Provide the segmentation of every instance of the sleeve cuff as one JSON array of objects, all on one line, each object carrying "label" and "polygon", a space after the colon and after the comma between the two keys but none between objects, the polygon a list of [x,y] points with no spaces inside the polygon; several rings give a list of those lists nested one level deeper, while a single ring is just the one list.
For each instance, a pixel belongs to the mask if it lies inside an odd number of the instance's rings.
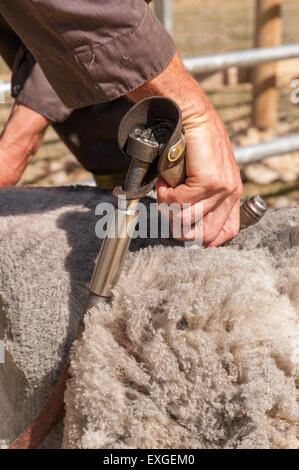
[{"label": "sleeve cuff", "polygon": [[[132,91],[141,86],[162,72],[168,65],[174,57],[176,50],[174,41],[148,6],[144,2],[144,13],[140,23],[135,30],[128,35],[117,38],[112,41],[105,44],[93,43],[91,50],[84,47],[80,50],[75,51],[77,61],[85,68],[89,84],[93,86],[92,94],[96,97],[98,92],[99,102],[114,100]],[[93,104],[97,99],[93,99],[88,104]],[[107,98],[103,101],[103,95]]]}]

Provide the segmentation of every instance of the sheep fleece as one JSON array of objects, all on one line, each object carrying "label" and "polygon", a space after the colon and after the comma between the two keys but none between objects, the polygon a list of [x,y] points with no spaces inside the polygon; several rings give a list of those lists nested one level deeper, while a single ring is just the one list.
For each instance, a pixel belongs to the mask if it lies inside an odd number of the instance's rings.
[{"label": "sheep fleece", "polygon": [[[141,249],[137,246],[128,256],[111,304],[103,304],[89,313],[85,320],[85,331],[81,340],[74,342],[71,351],[71,375],[65,396],[66,413],[64,421],[62,445],[58,439],[55,445],[70,448],[297,448],[299,443],[298,371],[299,367],[299,275],[298,271],[299,209],[269,211],[259,224],[244,231],[227,247],[190,249],[159,244]],[[65,189],[54,190],[46,196],[41,190],[22,190],[21,205],[26,212],[30,198],[39,191],[35,214],[3,213],[5,222],[1,229],[1,312],[0,325],[11,365],[8,373],[0,375],[0,392],[8,394],[8,382],[26,395],[27,405],[16,412],[11,401],[16,432],[18,418],[27,409],[22,425],[28,421],[50,392],[74,337],[75,326],[86,297],[84,286],[88,281],[99,241],[95,242],[94,231],[77,224],[82,221],[94,223],[93,209],[99,193],[91,188],[70,193]],[[2,192],[8,207],[13,205],[15,191]],[[38,234],[36,228],[38,220],[42,227]],[[51,195],[56,204],[47,202]],[[86,259],[91,266],[85,269]]]}]

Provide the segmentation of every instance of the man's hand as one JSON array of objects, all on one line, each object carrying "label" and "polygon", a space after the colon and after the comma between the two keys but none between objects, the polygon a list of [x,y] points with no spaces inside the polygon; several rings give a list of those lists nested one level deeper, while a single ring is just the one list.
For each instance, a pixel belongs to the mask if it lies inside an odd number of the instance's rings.
[{"label": "man's hand", "polygon": [[[191,221],[193,225],[189,233],[184,235],[184,239],[190,241],[201,237],[206,246],[217,246],[234,237],[239,232],[239,201],[242,190],[242,185],[239,169],[235,160],[231,144],[223,123],[197,82],[186,71],[178,55],[177,54],[167,68],[159,75],[152,80],[136,90],[128,94],[129,98],[136,102],[144,98],[155,95],[166,96],[173,99],[181,107],[186,140],[186,164],[187,178],[185,183],[175,188],[171,188],[161,179],[157,182],[158,203],[191,203]],[[199,225],[195,223],[199,203],[203,208],[203,234],[199,234]],[[184,210],[179,214],[180,220],[184,221]]]},{"label": "man's hand", "polygon": [[[185,233],[184,240],[191,240],[203,237],[203,241],[206,246],[217,246],[236,236],[239,231],[239,214],[240,208],[239,199],[242,192],[242,185],[239,172],[228,136],[221,120],[214,109],[210,105],[203,115],[184,120],[186,143],[186,168],[187,178],[185,184],[170,189],[162,179],[157,182],[158,201],[170,204],[174,202],[183,203],[191,203],[191,221],[193,225],[189,233]],[[194,224],[196,217],[201,211],[197,209],[198,204],[202,204],[203,216],[203,234],[196,232],[200,230],[201,225]],[[181,216],[184,221],[183,212]]]},{"label": "man's hand", "polygon": [[27,166],[37,151],[42,141],[44,134],[49,122],[46,118],[26,107],[22,105],[15,105],[3,132],[0,138],[0,187],[10,186],[14,185],[18,182]]}]

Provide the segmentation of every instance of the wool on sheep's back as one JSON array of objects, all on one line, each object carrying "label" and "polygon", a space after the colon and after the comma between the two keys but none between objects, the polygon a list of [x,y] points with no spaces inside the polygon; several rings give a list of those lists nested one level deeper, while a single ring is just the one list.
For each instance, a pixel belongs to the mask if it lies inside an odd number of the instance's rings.
[{"label": "wool on sheep's back", "polygon": [[193,250],[178,248],[154,247],[130,255],[122,277],[114,292],[115,297],[111,306],[104,305],[92,311],[86,320],[86,329],[82,341],[75,343],[72,353],[72,368],[73,380],[69,382],[66,395],[66,413],[64,437],[64,448],[208,448],[293,448],[298,446],[298,390],[295,385],[299,370],[299,351],[298,252],[293,249],[283,256],[273,257],[266,249],[243,250],[220,248]]},{"label": "wool on sheep's back", "polygon": [[[299,302],[298,275],[299,209],[270,210],[259,224],[244,231],[226,248],[187,250],[167,240],[135,240],[114,294],[113,302],[92,311],[86,319],[86,329],[81,341],[74,344],[71,357],[72,378],[67,386],[65,420],[54,431],[43,447],[91,448],[294,448],[298,446],[298,430]],[[94,232],[96,220],[95,208],[99,201],[112,201],[110,193],[88,188],[20,188],[1,191],[0,224],[0,337],[5,337],[6,363],[0,366],[0,438],[4,447],[29,424],[50,394],[74,339],[77,323],[84,306],[95,257],[101,245]]]}]

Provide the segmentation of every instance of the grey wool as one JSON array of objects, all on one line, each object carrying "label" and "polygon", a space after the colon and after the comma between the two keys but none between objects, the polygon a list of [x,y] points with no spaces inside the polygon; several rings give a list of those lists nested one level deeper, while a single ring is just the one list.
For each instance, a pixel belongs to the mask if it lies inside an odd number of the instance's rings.
[{"label": "grey wool", "polygon": [[95,237],[94,227],[97,219],[94,212],[97,202],[112,200],[110,193],[88,188],[21,188],[1,190],[0,225],[0,339],[5,338],[6,362],[0,366],[0,437],[4,448],[31,421],[49,395],[71,347],[71,375],[65,396],[66,416],[43,447],[85,448],[297,448],[299,443],[299,409],[298,405],[299,361],[299,208],[268,211],[262,222],[242,232],[229,246],[209,249],[186,249],[172,240],[135,240],[111,302],[93,310],[85,319],[85,331],[81,340],[73,342],[77,323],[86,300],[88,283],[101,241]]},{"label": "grey wool", "polygon": [[[67,357],[76,333],[77,324],[82,314],[88,294],[87,288],[92,275],[95,259],[100,249],[101,241],[95,234],[95,227],[100,218],[95,212],[98,203],[116,203],[110,191],[102,191],[96,188],[76,187],[60,188],[9,188],[0,190],[0,340],[4,340],[5,348],[5,363],[0,365],[0,446],[5,447],[17,437],[32,421],[49,397]],[[61,447],[62,428],[60,424],[44,447]],[[132,244],[132,249],[138,249],[151,243],[158,244],[160,240],[137,239]],[[175,243],[165,239],[162,243]],[[146,199],[147,206],[151,200]]]}]

